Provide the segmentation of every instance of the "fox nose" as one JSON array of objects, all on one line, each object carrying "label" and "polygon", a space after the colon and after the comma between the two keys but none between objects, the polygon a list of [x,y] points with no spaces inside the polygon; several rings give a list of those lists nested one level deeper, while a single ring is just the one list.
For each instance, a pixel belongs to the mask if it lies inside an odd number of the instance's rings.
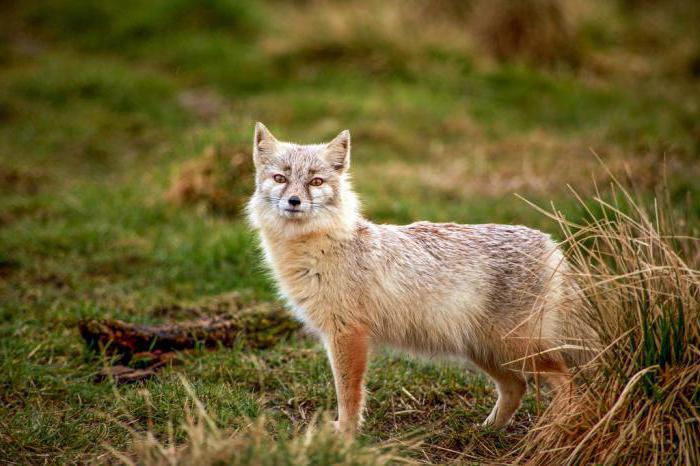
[{"label": "fox nose", "polygon": [[292,196],[288,199],[288,203],[292,206],[295,207],[300,205],[301,203],[301,201],[299,197],[295,195],[296,196]]}]

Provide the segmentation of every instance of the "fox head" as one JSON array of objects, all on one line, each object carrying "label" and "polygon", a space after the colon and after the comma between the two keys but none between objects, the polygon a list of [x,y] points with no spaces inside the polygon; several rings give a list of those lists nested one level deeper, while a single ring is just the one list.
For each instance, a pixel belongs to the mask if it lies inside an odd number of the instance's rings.
[{"label": "fox head", "polygon": [[256,123],[253,148],[253,156],[256,173],[256,188],[248,206],[249,217],[253,226],[281,236],[291,236],[323,232],[340,234],[350,232],[357,218],[358,204],[355,194],[351,190],[348,172],[350,160],[350,134],[348,130],[343,131],[328,144],[301,145],[278,141],[262,123]]}]

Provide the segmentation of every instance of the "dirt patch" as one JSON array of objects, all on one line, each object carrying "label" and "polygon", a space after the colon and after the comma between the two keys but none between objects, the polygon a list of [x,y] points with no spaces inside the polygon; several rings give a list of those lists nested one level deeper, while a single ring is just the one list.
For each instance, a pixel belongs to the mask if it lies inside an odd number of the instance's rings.
[{"label": "dirt patch", "polygon": [[0,193],[8,194],[33,195],[38,193],[47,180],[46,176],[31,170],[5,166],[0,165]]},{"label": "dirt patch", "polygon": [[67,290],[72,288],[71,284],[70,279],[67,274],[61,273],[49,272],[45,272],[35,277],[32,281],[37,285],[43,288],[51,288],[57,290]]},{"label": "dirt patch", "polygon": [[5,258],[0,257],[0,279],[7,279],[19,270],[21,266],[19,262],[13,259]]},{"label": "dirt patch", "polygon": [[195,207],[209,212],[234,217],[240,214],[252,190],[254,183],[254,168],[249,149],[238,146],[221,144],[207,146],[198,157],[184,163],[180,168],[166,194],[167,200],[178,205]]}]

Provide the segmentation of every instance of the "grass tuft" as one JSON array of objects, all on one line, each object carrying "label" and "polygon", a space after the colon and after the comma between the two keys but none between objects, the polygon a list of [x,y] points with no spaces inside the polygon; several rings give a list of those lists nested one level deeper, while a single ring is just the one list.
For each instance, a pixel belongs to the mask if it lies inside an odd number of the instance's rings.
[{"label": "grass tuft", "polygon": [[250,187],[254,182],[254,172],[252,160],[247,149],[218,145],[208,145],[198,157],[184,163],[172,183],[166,194],[168,200],[178,205],[191,205],[205,211],[222,214],[234,217],[240,214],[250,194]]},{"label": "grass tuft", "polygon": [[518,60],[538,64],[551,64],[562,61],[574,62],[576,58],[575,43],[572,38],[571,26],[567,21],[562,3],[557,0],[523,0],[515,2],[506,0],[476,2],[475,10],[471,19],[475,35],[481,48],[485,49],[496,59],[504,61]]},{"label": "grass tuft", "polygon": [[580,282],[589,304],[581,317],[593,328],[602,350],[578,376],[581,383],[569,399],[554,403],[538,421],[536,426],[523,438],[517,450],[517,461],[529,464],[697,464],[700,460],[700,416],[697,408],[700,404],[700,276],[697,238],[690,237],[675,217],[671,205],[654,203],[652,211],[646,210],[618,181],[606,197],[599,193],[592,202],[581,202],[591,218],[584,224],[573,223],[556,211],[549,214],[559,222]]}]

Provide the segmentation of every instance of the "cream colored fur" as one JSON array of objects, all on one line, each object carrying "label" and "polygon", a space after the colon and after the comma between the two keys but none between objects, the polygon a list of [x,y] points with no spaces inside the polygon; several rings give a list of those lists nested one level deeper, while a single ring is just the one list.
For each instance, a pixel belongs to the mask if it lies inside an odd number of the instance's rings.
[{"label": "cream colored fur", "polygon": [[331,362],[338,399],[338,429],[351,434],[361,424],[363,405],[363,382],[369,348],[383,344],[415,354],[463,359],[484,371],[495,381],[500,397],[485,423],[499,426],[507,423],[520,404],[529,374],[542,374],[554,387],[568,384],[567,354],[556,349],[569,342],[577,329],[567,323],[568,313],[579,300],[575,285],[567,276],[567,265],[562,254],[548,235],[525,227],[502,225],[462,225],[421,222],[403,226],[373,224],[360,216],[358,200],[351,187],[347,172],[350,159],[350,133],[345,131],[328,144],[299,145],[277,141],[261,123],[255,125],[254,158],[257,171],[256,190],[247,208],[252,225],[258,230],[265,256],[281,293],[297,317],[319,334]]}]

